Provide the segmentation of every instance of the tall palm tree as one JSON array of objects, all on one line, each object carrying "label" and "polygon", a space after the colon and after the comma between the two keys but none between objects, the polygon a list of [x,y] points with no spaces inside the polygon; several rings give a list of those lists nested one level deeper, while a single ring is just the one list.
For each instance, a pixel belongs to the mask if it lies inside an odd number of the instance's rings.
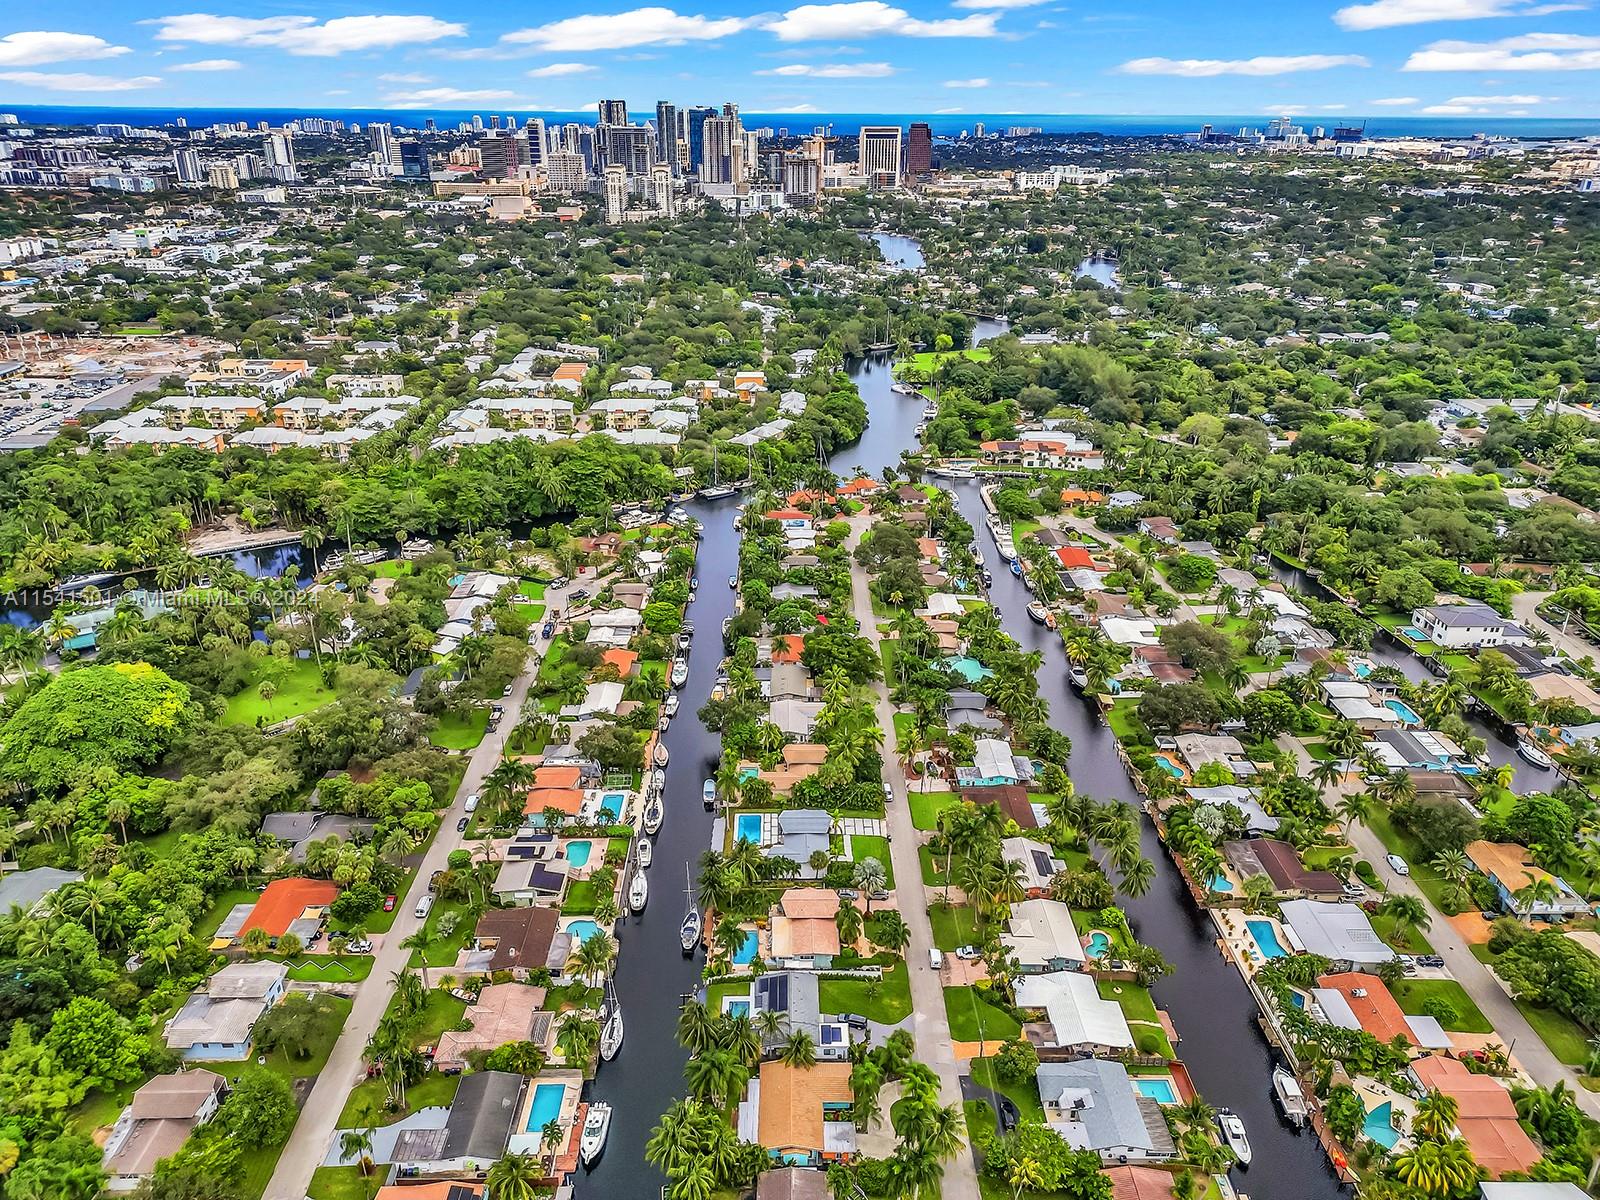
[{"label": "tall palm tree", "polygon": [[362,1176],[369,1176],[373,1163],[371,1156],[373,1148],[373,1128],[359,1130],[353,1129],[344,1131],[340,1138],[340,1154],[342,1160],[356,1159],[359,1163]]},{"label": "tall palm tree", "polygon": [[1389,896],[1380,906],[1380,912],[1395,919],[1397,925],[1409,925],[1421,930],[1426,930],[1431,924],[1431,913],[1428,907],[1419,897],[1410,894],[1400,893]]},{"label": "tall palm tree", "polygon": [[788,1066],[802,1068],[814,1066],[817,1060],[815,1041],[806,1030],[794,1030],[780,1047],[779,1059]]},{"label": "tall palm tree", "polygon": [[887,883],[887,872],[882,862],[875,857],[869,856],[856,863],[852,872],[852,883],[863,893],[866,903],[866,912],[870,915],[873,892],[883,889]]},{"label": "tall palm tree", "polygon": [[1155,868],[1152,862],[1142,855],[1122,869],[1116,886],[1118,891],[1131,898],[1139,898],[1148,892],[1153,883],[1155,875]]},{"label": "tall palm tree", "polygon": [[681,1008],[677,1024],[677,1040],[692,1055],[700,1054],[716,1043],[716,1023],[704,1004],[697,1000],[690,999]]},{"label": "tall palm tree", "polygon": [[1478,1167],[1466,1143],[1459,1137],[1444,1142],[1421,1141],[1393,1161],[1397,1177],[1422,1197],[1444,1197],[1456,1194],[1478,1179]]},{"label": "tall palm tree", "polygon": [[485,1179],[488,1191],[497,1200],[535,1200],[542,1177],[542,1169],[534,1156],[525,1154],[506,1154],[491,1165]]},{"label": "tall palm tree", "polygon": [[1412,1129],[1417,1135],[1432,1141],[1442,1142],[1448,1139],[1456,1123],[1459,1111],[1458,1102],[1454,1097],[1433,1089],[1417,1105],[1412,1118]]}]

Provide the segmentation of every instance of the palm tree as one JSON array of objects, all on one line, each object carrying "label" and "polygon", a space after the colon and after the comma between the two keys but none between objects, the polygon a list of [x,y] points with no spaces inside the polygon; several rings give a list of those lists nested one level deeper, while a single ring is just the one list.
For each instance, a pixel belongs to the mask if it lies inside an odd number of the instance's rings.
[{"label": "palm tree", "polygon": [[861,910],[857,909],[853,902],[841,900],[835,915],[835,922],[841,945],[847,947],[853,947],[859,938],[863,928],[864,920]]},{"label": "palm tree", "polygon": [[1435,1089],[1430,1091],[1418,1104],[1412,1118],[1412,1129],[1418,1135],[1431,1141],[1442,1142],[1448,1139],[1458,1117],[1458,1103],[1456,1099]]},{"label": "palm tree", "polygon": [[616,956],[617,948],[613,938],[602,932],[596,932],[580,943],[572,962],[578,977],[585,980],[592,986],[598,986],[604,981]]},{"label": "palm tree", "polygon": [[808,1068],[815,1065],[817,1060],[815,1042],[809,1033],[804,1030],[792,1031],[780,1048],[779,1057],[782,1062],[791,1067]]},{"label": "palm tree", "polygon": [[559,1147],[567,1134],[559,1119],[553,1118],[542,1125],[540,1145],[542,1152],[548,1156],[552,1156]]},{"label": "palm tree", "polygon": [[400,944],[402,948],[409,949],[416,952],[419,960],[419,969],[423,988],[428,989],[431,985],[429,980],[427,958],[428,952],[438,945],[439,940],[435,932],[426,925],[415,933],[402,940]]},{"label": "palm tree", "polygon": [[1528,882],[1514,891],[1512,895],[1519,908],[1531,914],[1541,905],[1550,905],[1560,899],[1562,893],[1550,877],[1535,878],[1530,875]]},{"label": "palm tree", "polygon": [[680,1011],[677,1026],[677,1040],[692,1056],[702,1053],[716,1043],[716,1024],[705,1005],[699,1001],[691,999],[684,1004]]},{"label": "palm tree", "polygon": [[1389,896],[1380,906],[1379,911],[1385,915],[1394,918],[1397,926],[1409,925],[1421,930],[1426,930],[1431,924],[1431,914],[1429,909],[1419,897],[1409,894],[1402,893]]},{"label": "palm tree", "polygon": [[887,882],[887,872],[882,862],[875,857],[869,856],[856,863],[852,873],[852,881],[855,887],[863,893],[866,903],[866,913],[870,915],[873,892],[883,889]]},{"label": "palm tree", "polygon": [[1040,1165],[1036,1159],[1027,1155],[1022,1155],[1012,1162],[1007,1181],[1012,1185],[1014,1200],[1020,1200],[1021,1193],[1025,1190],[1037,1190],[1043,1186],[1044,1176]]},{"label": "palm tree", "polygon": [[1443,881],[1449,885],[1458,902],[1462,902],[1468,894],[1467,882],[1474,873],[1474,868],[1470,860],[1463,851],[1455,849],[1445,849],[1436,854],[1431,861],[1432,866]]},{"label": "palm tree", "polygon": [[340,1152],[342,1160],[357,1159],[363,1176],[369,1175],[373,1164],[371,1157],[374,1129],[368,1128],[363,1130],[346,1130],[340,1137]]},{"label": "palm tree", "polygon": [[872,941],[875,945],[902,955],[911,938],[909,928],[901,914],[894,910],[883,910],[878,913],[870,935]]},{"label": "palm tree", "polygon": [[557,1035],[557,1045],[567,1063],[581,1068],[586,1066],[598,1044],[600,1036],[600,1026],[596,1019],[576,1011],[569,1011],[563,1019]]},{"label": "palm tree", "polygon": [[1422,1141],[1393,1161],[1397,1177],[1422,1197],[1448,1197],[1463,1190],[1478,1178],[1478,1167],[1466,1143],[1459,1137],[1444,1142]]},{"label": "palm tree", "polygon": [[1341,797],[1335,810],[1347,842],[1350,828],[1354,824],[1365,822],[1371,814],[1372,798],[1370,794],[1364,791],[1356,791],[1345,794]]},{"label": "palm tree", "polygon": [[506,1154],[491,1165],[485,1179],[489,1193],[497,1200],[535,1200],[542,1175],[542,1169],[534,1156],[525,1154]]},{"label": "palm tree", "polygon": [[1153,862],[1142,856],[1129,863],[1121,872],[1116,886],[1118,891],[1131,898],[1141,897],[1148,892],[1153,883],[1155,875],[1155,868]]}]

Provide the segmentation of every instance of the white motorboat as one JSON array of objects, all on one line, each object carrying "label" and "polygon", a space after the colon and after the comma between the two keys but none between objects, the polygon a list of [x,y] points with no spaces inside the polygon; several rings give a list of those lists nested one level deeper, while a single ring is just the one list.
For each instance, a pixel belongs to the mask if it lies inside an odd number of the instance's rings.
[{"label": "white motorboat", "polygon": [[686,888],[686,913],[680,925],[680,944],[684,954],[692,954],[700,939],[702,928],[702,916],[695,902],[689,875],[689,869],[686,862],[685,866]]},{"label": "white motorboat", "polygon": [[714,778],[706,778],[703,783],[702,791],[703,803],[708,809],[714,806],[716,799],[716,784]]},{"label": "white motorboat", "polygon": [[1297,1079],[1289,1072],[1280,1066],[1275,1066],[1272,1078],[1275,1096],[1286,1118],[1298,1127],[1304,1125],[1308,1117],[1308,1108],[1306,1099]]},{"label": "white motorboat", "polygon": [[1554,759],[1544,751],[1529,741],[1519,739],[1517,743],[1517,753],[1527,762],[1542,769],[1552,769],[1555,765]]},{"label": "white motorboat", "polygon": [[601,1101],[590,1105],[580,1136],[580,1156],[586,1166],[591,1165],[603,1152],[608,1135],[612,1112],[611,1106]]},{"label": "white motorboat", "polygon": [[737,589],[738,583],[738,579],[736,575],[729,575],[728,582],[730,589]]},{"label": "white motorboat", "polygon": [[664,818],[664,810],[660,794],[656,793],[651,796],[647,804],[642,820],[644,831],[652,836],[658,832]]},{"label": "white motorboat", "polygon": [[656,744],[653,756],[654,765],[659,768],[663,768],[667,766],[669,761],[669,751],[664,743],[658,740]]},{"label": "white motorboat", "polygon": [[670,675],[671,685],[675,688],[682,688],[687,682],[689,671],[687,659],[680,658],[674,660]]},{"label": "white motorboat", "polygon": [[635,913],[642,912],[648,901],[648,878],[642,870],[634,873],[630,881],[628,892],[628,899],[630,910]]},{"label": "white motorboat", "polygon": [[1223,1141],[1233,1152],[1240,1165],[1249,1165],[1252,1157],[1251,1149],[1243,1122],[1232,1110],[1224,1108],[1218,1111],[1216,1119]]},{"label": "white motorboat", "polygon": [[692,633],[686,629],[678,634],[677,643],[679,650],[687,651],[690,647],[692,639]]},{"label": "white motorboat", "polygon": [[676,716],[680,705],[680,698],[675,694],[670,694],[667,698],[664,705],[664,710],[666,717],[670,719]]},{"label": "white motorboat", "polygon": [[336,571],[346,566],[346,556],[341,552],[335,551],[323,558],[321,562],[321,570],[326,571]]},{"label": "white motorboat", "polygon": [[641,839],[637,851],[638,864],[642,868],[648,868],[653,860],[653,843],[647,839]]},{"label": "white motorboat", "polygon": [[665,782],[665,771],[661,769],[656,769],[651,775],[647,790],[652,790],[660,793],[664,788]]},{"label": "white motorboat", "polygon": [[1030,619],[1038,624],[1049,626],[1052,622],[1051,614],[1045,603],[1036,600],[1028,604],[1026,611]]},{"label": "white motorboat", "polygon": [[739,489],[731,485],[718,485],[701,489],[698,494],[700,498],[706,500],[719,499],[736,494]]}]

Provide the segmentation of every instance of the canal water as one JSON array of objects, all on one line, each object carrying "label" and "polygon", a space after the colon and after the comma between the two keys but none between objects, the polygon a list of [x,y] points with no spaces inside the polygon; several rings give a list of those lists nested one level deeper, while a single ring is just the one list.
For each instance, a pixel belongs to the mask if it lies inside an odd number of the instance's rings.
[{"label": "canal water", "polygon": [[1082,260],[1074,271],[1075,278],[1090,278],[1104,287],[1114,289],[1119,286],[1118,270],[1119,260],[1095,254]]}]

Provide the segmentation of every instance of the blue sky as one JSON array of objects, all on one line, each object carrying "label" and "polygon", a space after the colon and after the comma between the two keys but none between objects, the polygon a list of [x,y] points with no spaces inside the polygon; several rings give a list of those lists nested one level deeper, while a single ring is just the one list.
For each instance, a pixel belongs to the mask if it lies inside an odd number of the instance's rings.
[{"label": "blue sky", "polygon": [[1229,3],[1225,0],[1087,0],[855,0],[764,9],[724,0],[644,7],[573,0],[511,7],[447,0],[218,4],[199,11],[104,0],[68,0],[56,5],[10,6],[0,21],[0,103],[374,107],[497,111],[589,109],[604,95],[642,109],[662,97],[682,103],[738,102],[748,111],[1198,114],[1600,116],[1600,19],[1585,0],[1363,0],[1356,2]]}]

